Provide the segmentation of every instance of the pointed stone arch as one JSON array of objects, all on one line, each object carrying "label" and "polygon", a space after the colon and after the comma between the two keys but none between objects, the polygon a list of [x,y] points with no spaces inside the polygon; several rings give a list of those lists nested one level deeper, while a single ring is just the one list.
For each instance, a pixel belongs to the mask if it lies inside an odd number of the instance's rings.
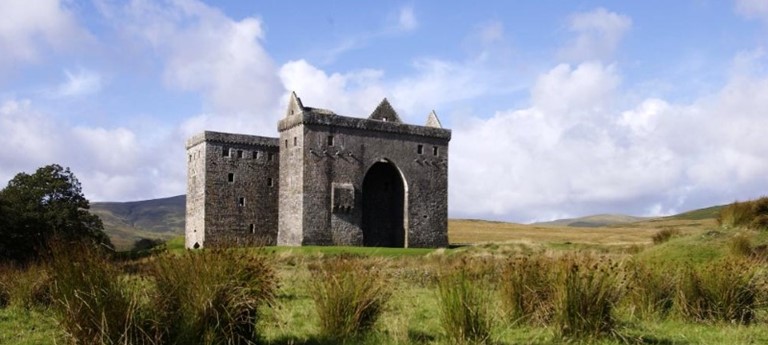
[{"label": "pointed stone arch", "polygon": [[363,179],[362,190],[362,222],[363,242],[365,246],[390,247],[408,247],[408,191],[407,182],[401,171],[394,163],[387,159],[382,159],[369,166]]}]

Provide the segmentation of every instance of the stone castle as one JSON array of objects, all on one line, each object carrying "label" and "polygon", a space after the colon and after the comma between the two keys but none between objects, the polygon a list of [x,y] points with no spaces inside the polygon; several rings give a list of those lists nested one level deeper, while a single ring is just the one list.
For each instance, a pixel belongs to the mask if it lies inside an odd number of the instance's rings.
[{"label": "stone castle", "polygon": [[387,100],[383,100],[367,119],[342,116],[325,109],[306,107],[293,92],[285,115],[278,123],[279,138],[206,131],[190,138],[186,144],[188,156],[188,177],[185,239],[187,248],[260,244],[293,245],[336,245],[402,247],[442,247],[448,245],[447,227],[448,147],[452,132],[442,127],[435,113],[430,113],[425,126],[404,124]]}]

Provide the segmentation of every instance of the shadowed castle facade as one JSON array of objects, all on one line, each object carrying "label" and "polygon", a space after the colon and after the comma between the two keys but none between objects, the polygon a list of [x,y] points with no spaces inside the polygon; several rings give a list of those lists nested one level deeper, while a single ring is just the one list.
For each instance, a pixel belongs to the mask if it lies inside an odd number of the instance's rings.
[{"label": "shadowed castle facade", "polygon": [[327,110],[303,106],[301,100],[293,92],[285,115],[278,123],[279,139],[256,136],[205,131],[189,139],[186,145],[188,156],[188,177],[185,236],[187,248],[260,244],[297,245],[338,245],[404,247],[441,247],[448,245],[447,228],[448,146],[451,136],[450,130],[442,128],[435,112],[430,113],[425,126],[404,124],[385,98],[367,119],[341,116]]}]

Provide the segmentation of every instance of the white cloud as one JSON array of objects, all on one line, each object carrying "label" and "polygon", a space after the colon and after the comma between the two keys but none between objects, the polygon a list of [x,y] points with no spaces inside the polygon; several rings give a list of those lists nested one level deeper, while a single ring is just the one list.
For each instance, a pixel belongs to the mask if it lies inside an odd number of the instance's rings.
[{"label": "white cloud", "polygon": [[398,28],[403,31],[412,31],[418,27],[418,22],[413,10],[413,6],[405,6],[400,9],[398,19]]},{"label": "white cloud", "polygon": [[2,18],[0,25],[0,71],[15,65],[38,61],[43,50],[51,48],[56,49],[63,49],[87,34],[78,27],[72,12],[60,0],[42,0],[36,1],[14,0],[0,1],[0,11]]},{"label": "white cloud", "polygon": [[576,37],[565,46],[560,53],[561,57],[570,61],[603,60],[611,57],[614,53],[624,35],[632,27],[632,20],[628,16],[608,11],[603,8],[598,8],[588,12],[576,13],[570,16],[569,23],[569,30],[576,33]]},{"label": "white cloud", "polygon": [[96,94],[102,89],[102,82],[101,75],[93,71],[85,69],[80,69],[76,72],[72,72],[68,70],[64,71],[66,80],[55,89],[54,96],[59,97],[75,97]]}]

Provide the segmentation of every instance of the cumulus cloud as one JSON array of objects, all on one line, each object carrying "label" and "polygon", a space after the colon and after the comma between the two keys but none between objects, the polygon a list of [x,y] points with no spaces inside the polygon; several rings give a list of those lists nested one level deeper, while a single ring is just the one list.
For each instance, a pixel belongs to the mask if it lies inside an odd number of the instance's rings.
[{"label": "cumulus cloud", "polygon": [[22,0],[5,0],[0,3],[0,11],[3,15],[0,24],[0,71],[19,64],[24,64],[37,61],[41,58],[41,53],[47,49],[63,49],[77,40],[87,35],[77,24],[73,13],[65,4],[58,0],[42,0],[33,2]]},{"label": "cumulus cloud", "polygon": [[0,181],[7,181],[20,172],[32,172],[42,166],[55,163],[70,167],[83,184],[84,193],[90,200],[134,200],[154,196],[171,195],[183,190],[183,172],[183,163],[173,163],[180,160],[166,150],[158,150],[156,146],[145,146],[132,129],[120,127],[110,128],[74,126],[36,108],[32,101],[24,99],[11,99],[0,104],[0,146],[7,149],[0,151]]},{"label": "cumulus cloud", "polygon": [[755,18],[764,20],[768,22],[768,2],[761,0],[735,0],[736,11],[742,15],[748,18]]},{"label": "cumulus cloud", "polygon": [[569,19],[568,29],[576,34],[576,37],[563,48],[560,53],[561,57],[569,61],[603,60],[611,57],[614,53],[624,35],[632,27],[632,20],[628,16],[609,11],[603,8],[598,8],[591,11],[572,14]]}]

